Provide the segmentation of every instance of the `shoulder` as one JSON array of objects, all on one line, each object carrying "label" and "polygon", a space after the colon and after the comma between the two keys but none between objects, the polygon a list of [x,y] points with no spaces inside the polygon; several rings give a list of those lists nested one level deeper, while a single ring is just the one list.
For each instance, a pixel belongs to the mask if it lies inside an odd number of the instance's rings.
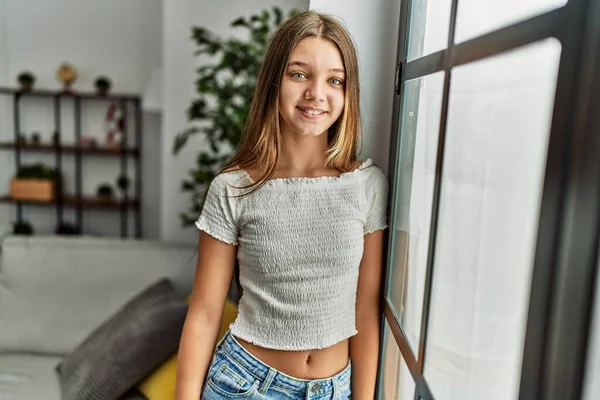
[{"label": "shoulder", "polygon": [[228,191],[239,187],[248,185],[247,176],[244,170],[238,169],[230,170],[218,173],[213,179],[211,186],[212,185],[222,190]]},{"label": "shoulder", "polygon": [[383,189],[387,190],[388,184],[388,178],[380,167],[370,158],[369,158],[364,161],[359,163],[359,165],[355,172],[359,173],[362,179],[361,180],[367,188]]}]

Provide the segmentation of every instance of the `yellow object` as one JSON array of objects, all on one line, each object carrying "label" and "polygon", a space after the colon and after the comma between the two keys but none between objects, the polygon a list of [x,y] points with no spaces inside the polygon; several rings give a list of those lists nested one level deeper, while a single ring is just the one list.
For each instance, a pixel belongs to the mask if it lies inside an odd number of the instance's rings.
[{"label": "yellow object", "polygon": [[[177,352],[176,352],[136,387],[142,393],[150,400],[172,400],[175,396],[176,371],[177,365]],[[237,315],[237,305],[228,299],[225,304],[223,316],[217,342],[222,338],[227,331],[231,323],[233,323]]]}]

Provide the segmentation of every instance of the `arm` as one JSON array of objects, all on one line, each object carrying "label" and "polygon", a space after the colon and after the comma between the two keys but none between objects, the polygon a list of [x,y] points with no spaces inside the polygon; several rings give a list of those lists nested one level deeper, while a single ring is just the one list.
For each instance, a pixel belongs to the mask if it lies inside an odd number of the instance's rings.
[{"label": "arm", "polygon": [[352,363],[352,398],[360,400],[365,399],[374,399],[378,364],[380,333],[380,305],[384,231],[381,230],[365,235],[363,256],[360,266],[356,305],[356,321],[358,333],[350,339],[350,356]]},{"label": "arm", "polygon": [[199,241],[198,260],[189,310],[183,328],[177,363],[176,388],[175,400],[195,400],[199,399],[216,342],[222,318],[223,310],[233,273],[237,249],[234,245],[222,242],[200,230]]}]

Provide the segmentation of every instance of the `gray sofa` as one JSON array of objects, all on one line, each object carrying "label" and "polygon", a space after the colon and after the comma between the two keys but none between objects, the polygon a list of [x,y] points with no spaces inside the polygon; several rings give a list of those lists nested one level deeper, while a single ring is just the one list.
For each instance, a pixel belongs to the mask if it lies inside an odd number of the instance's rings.
[{"label": "gray sofa", "polygon": [[10,236],[3,239],[0,246],[0,400],[60,400],[59,379],[55,367],[63,355],[69,353],[97,327],[136,294],[161,277],[168,276],[183,296],[191,289],[196,262],[195,247],[146,241],[107,239],[89,237],[23,236]]}]

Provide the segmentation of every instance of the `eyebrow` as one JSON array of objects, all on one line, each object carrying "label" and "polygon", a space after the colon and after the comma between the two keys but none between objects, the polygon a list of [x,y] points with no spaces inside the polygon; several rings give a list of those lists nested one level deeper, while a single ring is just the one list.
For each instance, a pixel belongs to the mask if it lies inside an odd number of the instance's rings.
[{"label": "eyebrow", "polygon": [[[309,64],[305,62],[299,61],[292,61],[288,64],[288,68],[290,66],[295,66],[293,65],[304,67],[309,67]],[[332,68],[328,71],[335,72],[345,73],[345,70],[342,68]]]}]

